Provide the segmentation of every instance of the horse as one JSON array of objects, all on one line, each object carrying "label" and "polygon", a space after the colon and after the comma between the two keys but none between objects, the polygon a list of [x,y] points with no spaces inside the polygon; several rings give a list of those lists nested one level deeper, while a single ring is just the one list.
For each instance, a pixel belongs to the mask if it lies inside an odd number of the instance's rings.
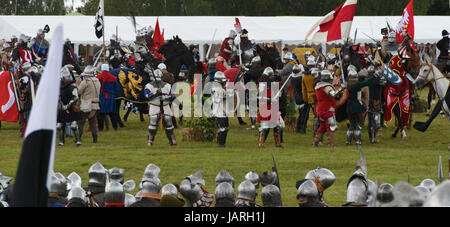
[{"label": "horse", "polygon": [[197,66],[194,60],[193,53],[182,41],[178,36],[174,36],[173,39],[166,41],[159,51],[165,59],[164,62],[167,68],[167,70],[175,76],[175,81],[184,81],[186,78],[180,77],[180,72],[182,65],[187,66],[189,72],[186,79],[188,80],[189,83],[193,83],[194,74],[195,74],[197,70]]},{"label": "horse", "polygon": [[[420,131],[425,132],[428,127],[442,109],[446,114],[449,122],[450,122],[450,82],[438,68],[430,62],[425,62],[421,67],[418,75],[414,82],[414,83],[419,89],[423,89],[426,85],[431,84],[438,95],[439,101],[430,117],[426,123],[420,122],[415,122],[414,128]],[[449,143],[448,150],[450,150],[450,141]]]},{"label": "horse", "polygon": [[276,47],[275,44],[271,43],[273,44],[264,44],[262,48],[260,45],[256,45],[256,52],[261,58],[261,64],[263,68],[270,67],[275,71],[277,70],[275,69],[282,69],[284,65],[283,64],[281,60],[281,56],[280,53]]}]

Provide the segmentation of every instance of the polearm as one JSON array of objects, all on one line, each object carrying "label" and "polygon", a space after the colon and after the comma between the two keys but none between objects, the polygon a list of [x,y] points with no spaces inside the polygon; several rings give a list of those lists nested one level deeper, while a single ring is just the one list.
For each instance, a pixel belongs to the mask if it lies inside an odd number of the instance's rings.
[{"label": "polearm", "polygon": [[449,166],[448,169],[449,167],[448,172],[448,180],[450,180],[450,156],[448,158],[448,162]]},{"label": "polearm", "polygon": [[291,73],[284,83],[280,89],[274,97],[273,99],[279,98],[277,97],[279,96],[286,85],[288,81],[289,81],[293,74],[294,73]]},{"label": "polearm", "polygon": [[277,175],[275,185],[278,186],[278,187],[280,191],[280,205],[282,205],[281,192],[281,188],[279,179],[279,175],[276,163],[273,152],[271,152],[273,161],[273,165],[272,169],[276,174]]},{"label": "polearm", "polygon": [[213,43],[215,39],[216,31],[217,33],[217,27],[214,32],[213,37],[211,43],[208,48],[208,50],[204,58],[206,62],[208,60],[209,56],[212,46]]},{"label": "polearm", "polygon": [[439,183],[442,183],[443,179],[443,173],[442,164],[442,160],[441,156],[439,156],[438,169],[438,177]]}]

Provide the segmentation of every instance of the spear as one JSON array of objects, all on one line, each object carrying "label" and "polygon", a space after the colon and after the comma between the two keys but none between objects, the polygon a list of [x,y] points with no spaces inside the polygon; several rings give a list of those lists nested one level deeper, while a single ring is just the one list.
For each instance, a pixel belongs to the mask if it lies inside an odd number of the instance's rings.
[{"label": "spear", "polygon": [[442,183],[443,179],[443,175],[442,164],[442,160],[441,156],[439,156],[438,169],[438,177],[439,183]]}]

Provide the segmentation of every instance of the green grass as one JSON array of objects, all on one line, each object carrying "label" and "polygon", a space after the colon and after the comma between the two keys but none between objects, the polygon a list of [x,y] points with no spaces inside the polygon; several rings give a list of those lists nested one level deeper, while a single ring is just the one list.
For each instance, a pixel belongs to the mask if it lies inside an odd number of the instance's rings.
[{"label": "green grass", "polygon": [[[176,129],[177,147],[170,147],[164,131],[159,128],[153,148],[146,145],[147,136],[148,116],[145,122],[140,122],[137,115],[131,114],[125,128],[100,132],[98,144],[93,144],[90,133],[86,132],[83,136],[83,145],[77,148],[71,138],[67,138],[65,146],[56,148],[54,172],[60,172],[66,176],[75,170],[83,179],[83,186],[87,185],[89,167],[99,160],[106,168],[119,167],[125,169],[125,180],[133,179],[138,185],[147,164],[154,163],[161,168],[160,178],[163,184],[172,183],[178,184],[187,176],[201,169],[206,182],[206,190],[214,194],[215,187],[214,181],[217,174],[224,168],[235,178],[235,190],[243,180],[246,173],[253,170],[260,174],[271,169],[272,165],[271,151],[275,155],[280,176],[283,206],[297,207],[295,182],[302,179],[308,171],[319,166],[330,169],[336,176],[336,182],[324,192],[324,199],[329,206],[340,206],[346,202],[346,184],[355,169],[355,163],[360,157],[356,146],[346,146],[345,142],[347,126],[345,122],[339,124],[335,137],[337,147],[333,149],[326,146],[316,148],[312,147],[312,116],[309,120],[307,135],[284,132],[284,148],[275,148],[271,131],[263,149],[259,149],[257,131],[247,131],[245,126],[239,126],[236,118],[231,118],[226,148],[218,148],[215,141],[206,143],[181,141],[181,129]],[[414,129],[407,130],[408,140],[403,141],[399,134],[397,138],[390,138],[394,128],[392,120],[388,128],[383,128],[379,144],[369,144],[366,124],[363,130],[363,147],[368,167],[368,179],[394,184],[399,181],[407,181],[409,168],[411,184],[416,186],[425,178],[431,178],[437,182],[437,166],[439,156],[442,156],[444,175],[446,179],[448,166],[447,158],[449,154],[447,147],[450,140],[450,125],[445,117],[438,116],[425,134]],[[15,177],[23,141],[18,136],[19,124],[2,122],[0,133],[0,171],[5,175]],[[414,114],[414,120],[425,121],[427,118],[424,113]],[[257,203],[262,204],[259,195]],[[136,188],[131,194],[138,192]],[[261,193],[260,187],[257,194]],[[249,123],[249,119],[244,119]]]}]

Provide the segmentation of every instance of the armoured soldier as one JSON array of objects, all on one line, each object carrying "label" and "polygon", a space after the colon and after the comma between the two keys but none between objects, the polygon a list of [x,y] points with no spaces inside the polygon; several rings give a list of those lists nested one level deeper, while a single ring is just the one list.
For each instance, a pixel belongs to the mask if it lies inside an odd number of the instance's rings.
[{"label": "armoured soldier", "polygon": [[248,32],[246,29],[243,29],[241,34],[240,37],[240,41],[239,45],[240,45],[242,61],[244,65],[252,60],[256,53],[255,47],[255,43],[250,40],[249,41]]},{"label": "armoured soldier", "polygon": [[141,199],[132,204],[131,207],[158,207],[160,206],[161,194],[162,183],[158,177],[152,177],[150,178],[146,178],[141,182],[142,188],[142,192]]},{"label": "armoured soldier", "polygon": [[387,183],[384,183],[380,185],[377,191],[377,195],[376,197],[377,201],[376,206],[379,207],[391,207],[395,206],[394,196],[393,189],[394,188],[391,184]]},{"label": "armoured soldier", "polygon": [[234,183],[235,181],[233,177],[225,170],[221,170],[217,175],[215,179],[215,184],[217,187],[220,183],[225,182],[229,183],[230,184],[234,187]]},{"label": "armoured soldier", "polygon": [[106,59],[107,57],[109,63],[113,69],[120,68],[124,66],[122,65],[125,61],[124,59],[125,53],[122,49],[120,45],[120,43],[116,36],[117,35],[113,35],[110,40],[111,43],[109,48],[106,51]]},{"label": "armoured soldier", "polygon": [[113,180],[110,181],[106,183],[104,196],[105,202],[105,207],[124,207],[125,197],[124,189],[122,184],[117,181]]},{"label": "armoured soldier", "polygon": [[67,189],[68,183],[67,185],[67,180],[62,174],[58,172],[59,173],[53,173],[51,177],[51,182],[49,191],[48,204],[49,207],[65,207],[68,201],[67,198],[67,193],[68,193]]},{"label": "armoured soldier", "polygon": [[448,193],[450,190],[450,181],[447,180],[438,185],[434,190],[429,196],[425,202],[423,207],[449,207],[450,205],[450,196],[449,198]]},{"label": "armoured soldier", "polygon": [[68,194],[67,198],[68,200],[67,207],[88,207],[88,202],[86,196],[86,192],[83,188],[79,186],[74,186],[76,187],[72,187]]},{"label": "armoured soldier", "polygon": [[20,71],[22,65],[27,62],[32,63],[34,62],[31,51],[28,47],[28,38],[26,35],[22,34],[19,37],[18,41],[17,46],[13,51],[12,53],[11,60],[13,63],[14,67],[16,71]]},{"label": "armoured soldier", "polygon": [[152,65],[154,57],[154,56],[149,50],[146,42],[145,37],[148,33],[147,29],[143,27],[143,29],[137,31],[136,37],[136,41],[134,43],[135,68],[139,75],[142,75],[145,80],[149,81],[153,80],[151,78],[153,74],[153,70]]},{"label": "armoured soldier", "polygon": [[312,71],[315,66],[315,62],[313,59],[309,59],[305,68],[305,72],[303,73],[302,82],[302,90],[301,88],[303,102],[306,104],[299,110],[300,114],[299,119],[300,117],[301,121],[300,133],[306,133],[307,123],[308,122],[310,109],[314,109],[314,105],[316,101],[314,86],[314,76],[312,75]]},{"label": "armoured soldier", "polygon": [[245,176],[245,180],[249,181],[253,183],[255,187],[256,190],[257,188],[258,190],[260,181],[260,177],[255,171],[252,171],[248,172]]},{"label": "armoured soldier", "polygon": [[201,186],[206,184],[202,176],[201,169],[194,174],[187,177],[181,182],[180,187],[180,192],[187,201],[189,207],[210,207],[214,200],[214,195],[209,193]]},{"label": "armoured soldier", "polygon": [[221,182],[216,186],[215,193],[215,197],[216,201],[215,203],[215,207],[234,207],[236,201],[234,189],[232,185],[230,183],[226,182]]},{"label": "armoured soldier", "polygon": [[270,184],[262,188],[261,198],[263,205],[263,207],[281,207],[282,205],[281,200],[281,196],[280,189],[276,186],[272,184]]},{"label": "armoured soldier", "polygon": [[327,207],[327,204],[323,201],[322,200],[318,189],[316,183],[312,180],[308,179],[304,179],[299,181],[296,183],[297,192],[297,196],[296,197],[298,201],[299,207]]},{"label": "armoured soldier", "polygon": [[178,188],[173,184],[167,184],[161,188],[161,207],[183,207],[185,203],[185,201],[181,198],[178,197]]},{"label": "armoured soldier", "polygon": [[229,125],[228,116],[233,112],[234,108],[229,106],[230,102],[234,96],[234,93],[232,89],[225,90],[225,86],[227,82],[224,72],[219,71],[214,74],[214,81],[218,83],[213,83],[213,88],[212,86],[211,92],[213,103],[213,107],[212,114],[216,119],[216,123],[218,128],[217,139],[218,146],[225,147],[226,140],[227,136],[227,133],[229,129]]},{"label": "armoured soldier", "polygon": [[222,62],[222,63],[228,70],[230,67],[230,61],[232,57],[235,57],[236,47],[234,41],[235,37],[236,39],[237,34],[234,30],[230,30],[229,36],[223,40],[220,50],[220,52],[216,60]]},{"label": "armoured soldier", "polygon": [[31,50],[33,54],[33,60],[38,63],[41,64],[45,63],[45,61],[48,55],[50,43],[45,39],[45,32],[43,29],[39,29],[36,37],[32,39],[29,45],[31,46]]},{"label": "armoured soldier", "polygon": [[396,206],[401,207],[420,207],[424,204],[425,200],[425,197],[417,190],[414,187],[408,183],[403,181],[397,182],[393,190],[394,194],[394,198],[396,202]]},{"label": "armoured soldier", "polygon": [[105,187],[106,183],[107,171],[100,162],[96,162],[96,163],[92,165],[89,169],[88,173],[89,177],[88,185],[86,189],[89,200],[90,206],[93,207],[104,207],[105,202],[104,199]]},{"label": "armoured soldier", "polygon": [[256,129],[257,111],[257,98],[258,94],[257,86],[249,86],[250,82],[255,84],[256,85],[258,82],[260,78],[263,73],[264,69],[261,64],[261,58],[260,56],[256,56],[252,58],[250,65],[249,70],[245,72],[244,78],[244,82],[248,87],[248,98],[246,98],[247,104],[246,102],[247,108],[248,112],[249,111],[251,123],[251,128],[248,128],[251,130]]},{"label": "armoured soldier", "polygon": [[254,183],[248,180],[244,180],[238,187],[237,198],[235,203],[235,207],[255,207],[256,205],[256,195],[257,197],[256,189]]},{"label": "armoured soldier", "polygon": [[357,169],[347,183],[347,187],[346,202],[347,203],[342,206],[353,206],[351,207],[358,206],[367,206],[366,201],[367,203],[369,192],[369,187],[368,182],[365,175],[361,169]]},{"label": "armoured soldier", "polygon": [[150,123],[148,129],[149,132],[148,137],[148,146],[152,146],[156,135],[160,118],[163,117],[166,134],[169,141],[170,145],[175,146],[177,145],[175,138],[174,130],[174,126],[172,120],[173,115],[172,111],[170,107],[170,103],[174,100],[175,97],[170,85],[162,80],[162,73],[158,68],[155,72],[155,81],[148,83],[145,87],[145,95],[149,102],[149,111]]},{"label": "armoured soldier", "polygon": [[118,182],[122,184],[124,183],[124,178],[125,170],[117,167],[115,167],[109,170],[110,177],[110,180],[113,180]]},{"label": "armoured soldier", "polygon": [[314,139],[314,146],[318,146],[319,142],[321,141],[324,134],[327,133],[329,146],[334,147],[335,146],[334,137],[334,133],[337,129],[337,125],[335,113],[336,105],[336,99],[339,99],[342,89],[336,90],[332,85],[332,77],[331,72],[327,70],[323,70],[320,74],[321,75],[320,82],[317,83],[315,87],[317,100],[316,113],[320,124],[317,132]]},{"label": "armoured soldier", "polygon": [[[369,86],[369,97],[368,120],[368,127],[370,142],[373,143],[377,142],[376,138],[378,131],[381,127],[382,119],[382,114],[383,110],[382,106],[383,100],[383,92],[386,81],[384,77],[376,78],[376,82]],[[375,73],[375,69],[372,65],[368,67],[368,72],[369,76],[373,76]]]},{"label": "armoured soldier", "polygon": [[276,172],[272,171],[266,171],[262,174],[261,174],[259,178],[261,183],[262,187],[264,187],[271,184],[275,185],[277,181],[277,176]]},{"label": "armoured soldier", "polygon": [[72,79],[74,78],[69,68],[66,66],[61,69],[61,87],[59,104],[58,109],[57,129],[59,132],[59,145],[63,146],[65,142],[65,132],[66,124],[70,124],[70,128],[71,128],[75,136],[77,146],[81,146],[81,139],[78,125],[78,121],[81,120],[81,113],[78,106],[79,101],[78,90],[74,80]]},{"label": "armoured soldier", "polygon": [[257,122],[260,122],[259,135],[259,148],[263,148],[264,143],[267,138],[269,132],[272,127],[273,129],[274,133],[275,147],[281,147],[281,139],[280,130],[281,132],[280,114],[278,106],[278,99],[272,99],[275,95],[272,86],[272,82],[275,81],[275,77],[273,69],[271,67],[267,67],[264,71],[260,79],[259,86],[259,100],[260,100],[258,117]]}]

